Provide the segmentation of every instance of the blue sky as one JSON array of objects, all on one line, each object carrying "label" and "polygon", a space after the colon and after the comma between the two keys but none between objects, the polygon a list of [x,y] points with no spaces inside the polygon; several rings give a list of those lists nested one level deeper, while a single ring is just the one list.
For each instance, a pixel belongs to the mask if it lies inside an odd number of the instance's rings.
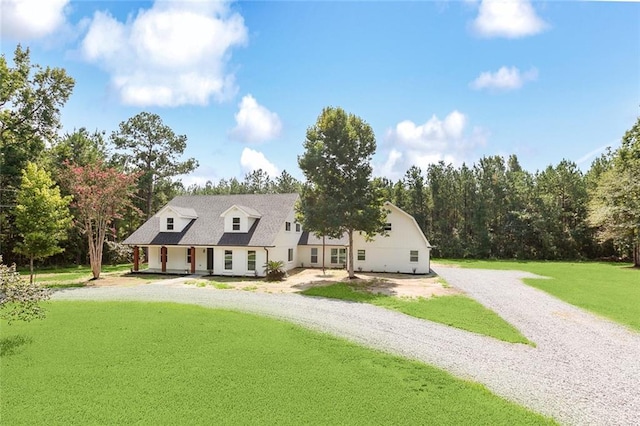
[{"label": "blue sky", "polygon": [[399,179],[412,164],[425,169],[431,162],[472,163],[484,155],[517,154],[523,167],[533,172],[567,158],[586,171],[594,157],[608,145],[615,147],[640,114],[640,3],[547,1],[423,1],[401,2],[365,1],[279,1],[275,2],[143,1],[2,0],[1,51],[10,59],[17,43],[30,47],[34,63],[65,68],[76,81],[74,92],[61,114],[65,132],[81,127],[112,132],[120,122],[142,111],[156,112],[175,132],[189,137],[185,156],[198,158],[200,168],[182,181],[187,184],[241,176],[258,167],[276,176],[284,169],[301,179],[297,163],[306,131],[325,106],[339,106],[363,118],[373,127],[379,145],[373,163],[375,175]]}]

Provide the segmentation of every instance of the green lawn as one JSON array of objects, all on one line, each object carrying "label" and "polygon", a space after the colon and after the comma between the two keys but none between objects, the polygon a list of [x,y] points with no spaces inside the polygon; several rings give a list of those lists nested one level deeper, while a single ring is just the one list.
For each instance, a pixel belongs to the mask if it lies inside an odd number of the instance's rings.
[{"label": "green lawn", "polygon": [[628,264],[601,262],[564,262],[518,261],[437,260],[433,259],[434,263],[448,263],[470,268],[509,270],[521,270],[547,277],[552,279],[524,279],[527,284],[545,291],[567,302],[604,316],[640,331],[640,269],[635,269]]},{"label": "green lawn", "polygon": [[[89,275],[91,274],[91,267],[87,265],[78,265],[80,266],[58,267],[35,267],[34,270],[35,275],[48,274],[78,274],[78,276]],[[113,272],[125,272],[130,271],[134,264],[106,265],[103,264],[101,270],[106,273]],[[29,267],[19,267],[18,271],[22,275],[29,275]]]},{"label": "green lawn", "polygon": [[[89,266],[72,266],[70,267],[54,267],[36,268],[34,276],[34,280],[46,287],[53,288],[83,287],[92,281],[93,275]],[[101,271],[101,279],[107,275],[126,276],[134,264],[122,264],[118,265],[103,265]],[[143,281],[150,281],[154,280],[167,279],[169,276],[162,274],[135,274],[134,276]],[[29,276],[29,269],[17,268],[22,277],[28,280]]]},{"label": "green lawn", "polygon": [[50,302],[46,320],[2,325],[0,331],[2,382],[2,424],[9,424],[297,424],[458,424],[551,424],[549,420],[494,395],[481,385],[457,379],[438,369],[371,350],[288,323],[253,315],[168,303],[103,302]]},{"label": "green lawn", "polygon": [[462,295],[433,297],[428,299],[423,298],[407,299],[378,294],[374,294],[345,283],[340,283],[321,287],[312,287],[301,292],[301,294],[368,303],[402,312],[408,315],[441,323],[458,328],[496,338],[507,342],[533,344],[518,332],[519,331],[496,314],[472,299]]}]

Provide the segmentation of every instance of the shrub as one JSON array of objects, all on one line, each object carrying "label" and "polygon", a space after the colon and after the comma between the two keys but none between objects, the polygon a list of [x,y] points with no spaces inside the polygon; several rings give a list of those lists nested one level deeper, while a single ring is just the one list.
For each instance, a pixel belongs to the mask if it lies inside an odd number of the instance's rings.
[{"label": "shrub", "polygon": [[10,266],[4,265],[0,255],[0,318],[7,320],[10,324],[13,320],[28,321],[33,319],[44,318],[44,311],[38,302],[48,299],[50,294],[49,290],[36,283],[30,283],[23,279],[17,271],[14,264]]},{"label": "shrub", "polygon": [[265,266],[266,280],[269,281],[282,281],[286,276],[286,272],[284,269],[284,262],[280,261],[268,261]]},{"label": "shrub", "polygon": [[[116,242],[112,241],[106,241],[106,249],[104,253],[104,263],[113,265],[124,264],[133,262],[133,248],[129,246]],[[139,252],[140,257],[139,262],[144,264],[144,250],[141,249]]]}]

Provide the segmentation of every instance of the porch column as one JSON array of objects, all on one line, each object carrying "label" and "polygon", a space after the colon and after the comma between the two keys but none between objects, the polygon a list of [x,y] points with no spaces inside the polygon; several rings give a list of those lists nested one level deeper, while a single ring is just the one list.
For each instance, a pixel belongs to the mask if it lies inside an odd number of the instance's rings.
[{"label": "porch column", "polygon": [[161,248],[161,263],[162,265],[161,270],[163,273],[166,272],[167,254],[167,247],[163,246]]},{"label": "porch column", "polygon": [[191,247],[190,249],[191,259],[191,274],[194,274],[196,269],[196,251],[195,247]]},{"label": "porch column", "polygon": [[139,272],[139,248],[138,246],[134,246],[133,251],[133,271],[137,272],[138,270]]}]

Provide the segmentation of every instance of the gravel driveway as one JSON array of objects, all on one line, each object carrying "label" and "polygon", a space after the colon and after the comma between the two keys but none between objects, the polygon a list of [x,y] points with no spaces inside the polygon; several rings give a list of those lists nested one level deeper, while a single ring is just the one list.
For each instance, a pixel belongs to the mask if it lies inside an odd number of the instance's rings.
[{"label": "gravel driveway", "polygon": [[54,300],[115,300],[170,301],[251,312],[292,321],[307,327],[337,335],[362,344],[438,366],[459,377],[482,383],[494,392],[566,424],[585,425],[640,425],[640,334],[582,311],[540,291],[522,284],[521,278],[533,275],[520,272],[479,270],[438,267],[436,271],[452,285],[459,288],[497,312],[537,344],[536,348],[520,344],[512,344],[365,304],[306,297],[295,294],[262,294],[186,286],[180,278],[134,287],[108,287],[68,289],[54,293]]}]

